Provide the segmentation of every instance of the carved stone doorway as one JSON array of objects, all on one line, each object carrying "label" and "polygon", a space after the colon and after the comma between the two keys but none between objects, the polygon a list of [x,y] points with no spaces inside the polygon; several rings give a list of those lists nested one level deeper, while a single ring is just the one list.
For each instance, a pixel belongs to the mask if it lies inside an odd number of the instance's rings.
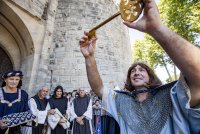
[{"label": "carved stone doorway", "polygon": [[5,51],[0,47],[0,87],[2,85],[2,81],[3,81],[1,77],[5,72],[13,69],[13,66],[11,61],[9,57]]}]

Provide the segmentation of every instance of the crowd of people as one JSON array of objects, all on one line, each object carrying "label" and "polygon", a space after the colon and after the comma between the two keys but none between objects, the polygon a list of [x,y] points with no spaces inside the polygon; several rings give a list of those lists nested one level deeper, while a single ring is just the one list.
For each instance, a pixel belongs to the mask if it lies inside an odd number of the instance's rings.
[{"label": "crowd of people", "polygon": [[[103,134],[109,128],[109,123],[105,124],[108,121],[110,121],[110,118],[104,118],[102,111],[102,107],[99,102],[101,101],[94,93],[90,93],[85,90],[81,88],[72,92],[65,92],[62,86],[58,85],[54,90],[53,94],[49,96],[49,90],[48,86],[42,86],[38,90],[36,94],[32,97],[28,99],[28,94],[24,90],[20,89],[22,83],[22,79],[23,75],[21,71],[12,70],[4,74],[3,77],[4,81],[0,90],[0,96],[1,100],[0,107],[0,117],[2,118],[6,115],[14,113],[18,113],[28,111],[37,117],[32,121],[27,123],[17,124],[13,127],[14,126],[7,126],[8,120],[0,119],[0,133],[19,134],[92,134],[94,133],[99,134]],[[108,133],[111,134],[116,134],[114,133]],[[18,98],[14,100],[13,98]],[[117,128],[117,124],[115,124]]]},{"label": "crowd of people", "polygon": [[[127,72],[127,78],[124,86],[124,90],[113,90],[108,88],[104,85],[97,68],[95,57],[95,48],[97,37],[88,38],[88,32],[86,32],[80,41],[80,49],[85,59],[86,68],[88,80],[92,90],[97,96],[86,95],[85,89],[80,88],[77,96],[76,93],[64,93],[62,86],[57,86],[54,91],[53,95],[48,99],[46,97],[48,94],[48,87],[42,85],[37,94],[28,100],[28,95],[25,91],[20,89],[23,75],[21,71],[12,71],[5,73],[2,77],[4,81],[0,90],[0,133],[19,134],[23,133],[42,134],[50,133],[55,134],[66,134],[67,130],[72,134],[90,134],[94,133],[101,134],[115,134],[119,133],[124,134],[181,134],[200,134],[200,75],[200,49],[172,31],[166,26],[162,22],[159,16],[158,9],[154,0],[144,0],[144,15],[136,22],[124,22],[125,26],[147,33],[153,37],[162,47],[181,71],[181,76],[179,80],[165,85],[164,86],[151,69],[146,64],[139,62],[132,64]],[[4,118],[5,115],[16,113],[24,112],[29,110],[35,116],[34,121],[25,124],[22,131],[20,125],[16,125],[11,128],[8,124],[9,121]],[[71,130],[70,128],[71,121]]]}]

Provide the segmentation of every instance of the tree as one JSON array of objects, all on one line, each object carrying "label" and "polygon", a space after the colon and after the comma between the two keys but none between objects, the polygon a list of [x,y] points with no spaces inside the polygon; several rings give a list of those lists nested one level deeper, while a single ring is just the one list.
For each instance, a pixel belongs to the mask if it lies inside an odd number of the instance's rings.
[{"label": "tree", "polygon": [[200,2],[197,1],[199,0],[160,0],[159,7],[161,17],[164,22],[168,27],[182,36],[196,45],[199,45],[199,42],[195,42],[198,37],[199,39],[200,35],[200,26],[199,22],[200,18]]},{"label": "tree", "polygon": [[[200,18],[199,13],[200,15],[200,2],[188,0],[160,0],[159,7],[161,17],[163,21],[168,27],[182,36],[196,45],[200,44],[197,40],[200,36],[200,26],[199,22]],[[172,81],[178,77],[176,73],[176,68],[174,64],[167,54],[165,52],[157,43],[153,38],[146,34],[145,35],[143,40],[137,40],[134,42],[133,53],[133,57],[134,61],[137,61],[142,59],[154,69],[159,66],[164,67],[168,75],[169,76],[168,81]],[[172,75],[169,70],[169,65],[174,68],[174,72]]]}]

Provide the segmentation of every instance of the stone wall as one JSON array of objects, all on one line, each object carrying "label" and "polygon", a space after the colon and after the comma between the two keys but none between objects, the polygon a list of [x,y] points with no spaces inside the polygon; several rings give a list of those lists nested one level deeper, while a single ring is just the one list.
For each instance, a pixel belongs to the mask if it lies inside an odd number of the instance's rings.
[{"label": "stone wall", "polygon": [[44,13],[44,10],[46,6],[47,8],[49,1],[50,0],[11,0],[12,2],[19,6],[27,12],[34,16],[35,16],[41,19]]},{"label": "stone wall", "polygon": [[[10,1],[4,0],[0,4],[0,8],[4,3],[9,7],[4,7],[15,14],[19,21],[14,20],[10,19],[9,21],[14,25],[17,31],[19,31],[19,37],[23,37],[22,41],[27,49],[21,57],[20,61],[21,65],[20,66],[25,75],[24,86],[29,92],[30,96],[34,94],[41,85],[48,85],[52,89],[59,84],[63,86],[66,91],[71,91],[80,87],[90,89],[86,75],[85,62],[79,48],[79,41],[82,36],[84,31],[88,31],[92,28],[118,11],[118,7],[114,4],[112,0],[36,0],[14,0]],[[99,71],[106,86],[111,86],[110,83],[121,86],[126,75],[126,72],[132,61],[131,48],[129,38],[128,29],[122,23],[122,19],[118,17],[113,20],[98,30],[97,31],[98,42],[97,40],[96,58]],[[19,51],[23,51],[20,46],[20,42],[16,42],[15,47],[19,47]],[[4,12],[4,10],[0,10],[0,12]],[[20,22],[20,26],[16,24]],[[11,33],[14,38],[14,35]],[[13,14],[10,18],[12,18]]]},{"label": "stone wall", "polygon": [[[91,1],[85,0],[58,0],[58,7],[56,17],[55,29],[53,38],[54,50],[56,60],[55,69],[53,72],[53,84],[54,88],[57,84],[63,85],[66,89],[71,90],[76,89],[82,87],[89,89],[88,81],[86,75],[85,62],[83,57],[79,49],[79,39],[83,36],[83,32],[87,31],[112,15],[118,11],[118,7],[114,5],[113,1],[103,0],[95,0]],[[118,17],[98,30],[97,31],[97,35],[98,39],[97,44],[96,57],[99,71],[105,84],[109,86],[109,82],[114,81],[118,83],[122,81],[126,73],[127,69],[131,62],[131,52],[129,39],[128,32],[127,28],[122,24],[122,18]]]}]

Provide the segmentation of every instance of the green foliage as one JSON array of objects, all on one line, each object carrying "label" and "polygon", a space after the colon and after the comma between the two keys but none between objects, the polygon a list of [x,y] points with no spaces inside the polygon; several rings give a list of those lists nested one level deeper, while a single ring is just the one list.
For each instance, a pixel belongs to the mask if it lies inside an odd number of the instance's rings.
[{"label": "green foliage", "polygon": [[[174,31],[188,40],[196,45],[200,45],[200,43],[196,41],[200,36],[200,22],[199,24],[200,16],[200,2],[193,0],[160,0],[159,6],[160,14],[161,17],[164,23]],[[133,53],[133,57],[134,61],[144,61],[153,68],[155,69],[157,66],[161,66],[165,68],[169,76],[168,81],[172,81],[172,79],[178,74],[173,74],[171,75],[167,65],[175,66],[174,65],[174,64],[167,54],[165,52],[156,42],[153,38],[146,34],[143,40],[137,40],[134,42]]]},{"label": "green foliage", "polygon": [[200,2],[193,0],[160,0],[159,7],[161,17],[165,24],[171,29],[191,42],[196,44],[197,46],[199,42],[195,42],[196,40],[200,35],[200,22],[199,24],[200,16]]},{"label": "green foliage", "polygon": [[140,61],[141,59],[153,68],[155,68],[158,64],[159,61],[157,61],[161,59],[159,58],[157,58],[162,56],[164,51],[163,50],[154,40],[153,38],[147,35],[146,34],[144,40],[136,40],[135,44],[134,42],[134,46],[133,55],[134,61]]}]

